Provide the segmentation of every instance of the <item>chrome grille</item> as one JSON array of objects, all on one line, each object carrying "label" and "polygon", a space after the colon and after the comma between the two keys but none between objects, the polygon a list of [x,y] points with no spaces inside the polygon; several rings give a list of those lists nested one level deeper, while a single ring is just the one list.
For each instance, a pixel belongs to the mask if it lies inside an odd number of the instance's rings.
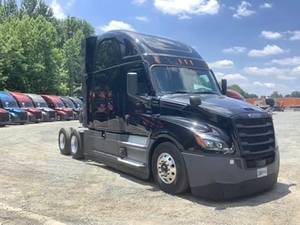
[{"label": "chrome grille", "polygon": [[20,120],[25,121],[27,120],[28,116],[27,117],[27,112],[20,112],[19,115]]},{"label": "chrome grille", "polygon": [[237,134],[242,155],[260,154],[261,153],[271,152],[275,150],[275,138],[273,125],[272,118],[268,116],[261,118],[236,118],[234,121],[235,125],[236,133]]},{"label": "chrome grille", "polygon": [[0,113],[0,122],[5,122],[9,121],[9,114],[7,113]]},{"label": "chrome grille", "polygon": [[55,112],[53,111],[49,111],[49,118],[55,118]]}]

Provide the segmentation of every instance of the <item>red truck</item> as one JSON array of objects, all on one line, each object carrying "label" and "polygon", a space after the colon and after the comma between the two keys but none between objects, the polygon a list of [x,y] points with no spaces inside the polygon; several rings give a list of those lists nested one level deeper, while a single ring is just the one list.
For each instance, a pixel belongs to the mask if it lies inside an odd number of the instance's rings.
[{"label": "red truck", "polygon": [[34,122],[38,123],[38,122],[42,121],[42,111],[39,109],[34,107],[32,100],[29,97],[22,93],[18,92],[10,92],[10,93],[16,100],[20,108],[24,109],[27,113],[29,120],[29,122]]},{"label": "red truck", "polygon": [[73,109],[69,108],[66,107],[60,98],[61,97],[50,95],[42,95],[42,96],[47,103],[49,107],[55,110],[57,115],[57,119],[60,120],[73,120],[74,118]]}]

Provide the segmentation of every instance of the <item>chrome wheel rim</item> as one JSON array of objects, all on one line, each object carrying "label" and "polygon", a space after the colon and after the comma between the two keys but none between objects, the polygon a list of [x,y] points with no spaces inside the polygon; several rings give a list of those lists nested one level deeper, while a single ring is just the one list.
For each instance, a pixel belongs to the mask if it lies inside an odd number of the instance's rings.
[{"label": "chrome wheel rim", "polygon": [[160,154],[157,160],[157,170],[159,177],[164,183],[169,184],[173,183],[175,181],[177,172],[176,167],[175,161],[171,155],[167,153],[164,153]]},{"label": "chrome wheel rim", "polygon": [[62,132],[59,137],[59,146],[62,151],[65,147],[65,136]]},{"label": "chrome wheel rim", "polygon": [[74,134],[71,139],[71,152],[74,154],[76,154],[78,149],[78,141],[76,136]]}]

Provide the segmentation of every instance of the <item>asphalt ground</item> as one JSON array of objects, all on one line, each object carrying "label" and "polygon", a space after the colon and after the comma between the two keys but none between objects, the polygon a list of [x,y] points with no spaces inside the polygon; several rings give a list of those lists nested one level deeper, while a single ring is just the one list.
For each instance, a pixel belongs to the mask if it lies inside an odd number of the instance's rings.
[{"label": "asphalt ground", "polygon": [[68,156],[60,155],[57,146],[57,137],[58,131],[61,127],[78,126],[78,122],[58,122],[5,127],[0,129],[0,224],[29,225],[42,224],[47,225],[78,224],[164,224],[168,225],[193,224],[233,224],[244,225],[276,224],[280,225],[289,224],[298,225],[300,222],[300,112],[284,112],[274,114],[274,120],[281,157],[281,165],[278,183],[273,190],[251,197],[224,202],[214,202],[194,197],[189,193],[177,196],[171,196],[161,191],[151,182],[146,182],[96,163],[89,161],[77,161]]}]

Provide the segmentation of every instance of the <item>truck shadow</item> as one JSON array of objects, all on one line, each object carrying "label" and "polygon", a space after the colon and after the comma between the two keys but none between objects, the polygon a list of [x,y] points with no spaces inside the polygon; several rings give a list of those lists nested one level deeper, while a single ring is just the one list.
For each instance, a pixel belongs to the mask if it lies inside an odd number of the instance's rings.
[{"label": "truck shadow", "polygon": [[[180,195],[176,195],[177,197],[194,203],[211,207],[215,208],[215,210],[224,210],[230,208],[248,206],[252,207],[257,206],[274,201],[275,201],[284,197],[291,193],[290,187],[298,185],[294,183],[290,184],[286,184],[279,181],[273,188],[273,189],[253,195],[248,197],[236,198],[231,200],[221,201],[217,201],[209,200],[202,198],[194,196],[189,192]],[[96,162],[86,161],[90,165],[97,166],[110,171],[118,174],[123,178],[124,178],[141,185],[150,186],[147,190],[149,191],[156,192],[161,191],[157,185],[151,180],[149,181],[140,179],[128,174],[110,167],[100,164],[94,163]]]},{"label": "truck shadow", "polygon": [[290,187],[295,186],[297,185],[295,184],[287,184],[280,182],[278,182],[271,190],[265,191],[251,196],[239,198],[231,199],[233,200],[219,201],[213,201],[195,197],[189,193],[179,196],[180,197],[191,202],[216,208],[214,209],[217,210],[224,210],[228,208],[241,207],[245,206],[252,207],[257,206],[274,201],[275,201],[284,197],[291,193]]}]

